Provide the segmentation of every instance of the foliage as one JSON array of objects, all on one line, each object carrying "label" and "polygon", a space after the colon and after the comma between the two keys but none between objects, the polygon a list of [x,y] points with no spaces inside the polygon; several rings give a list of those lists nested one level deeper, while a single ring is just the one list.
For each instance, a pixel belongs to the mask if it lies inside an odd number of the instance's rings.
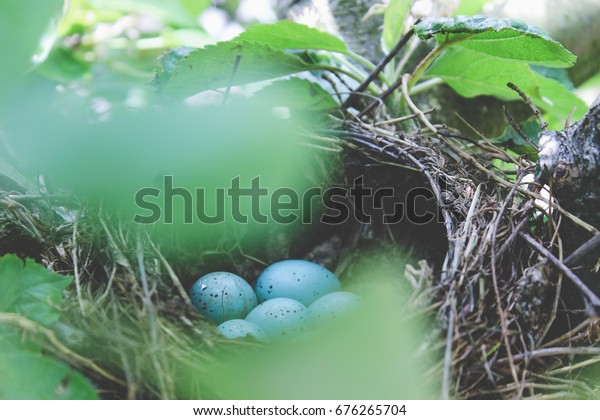
[{"label": "foliage", "polygon": [[[516,99],[515,94],[506,85],[511,82],[517,85],[543,109],[555,118],[566,119],[575,108],[575,118],[581,117],[586,109],[585,104],[564,85],[543,76],[538,69],[548,67],[568,67],[574,64],[576,57],[540,29],[518,21],[506,19],[498,20],[482,16],[459,16],[454,18],[444,18],[422,21],[414,26],[415,33],[422,39],[435,38],[436,45],[429,55],[423,59],[412,75],[410,85],[415,86],[420,79],[439,78],[461,95],[467,97],[491,95],[507,101]],[[339,54],[366,64],[350,52],[345,44],[331,35],[291,22],[255,26],[233,40],[193,51],[173,66],[165,67],[158,72],[155,85],[164,93],[170,96],[185,97],[201,91],[227,86],[235,59],[239,54],[241,61],[232,85],[268,80],[282,76],[306,71],[327,70],[345,75],[359,81],[364,75],[355,67],[350,65]],[[407,8],[406,2],[392,2],[387,9],[383,35],[386,48],[391,49],[399,38]],[[328,52],[324,59],[313,61],[314,56],[301,56],[296,51],[305,49]],[[391,84],[384,76],[380,76],[383,88]],[[373,68],[367,62],[365,70]]]},{"label": "foliage", "polygon": [[[96,399],[96,393],[93,387],[83,375],[54,358],[47,356],[38,342],[41,338],[25,339],[18,329],[9,327],[0,323],[0,372],[0,399]],[[13,255],[7,255],[0,258],[0,315],[18,314],[45,327],[51,327],[59,318],[63,292],[73,279],[50,272],[29,259],[25,263]]]},{"label": "foliage", "polygon": [[[531,97],[557,129],[571,113],[578,119],[587,107],[574,93],[564,70],[575,63],[575,57],[542,30],[516,21],[474,16],[427,20],[414,25],[413,44],[389,59],[383,70],[352,51],[339,37],[292,21],[255,25],[230,41],[214,42],[197,23],[198,14],[210,6],[208,1],[176,0],[72,0],[59,22],[60,0],[36,4],[11,0],[0,18],[0,38],[10,59],[0,64],[0,88],[11,88],[16,94],[1,99],[11,107],[1,116],[2,139],[6,130],[8,141],[0,145],[7,156],[15,157],[30,175],[46,175],[52,191],[67,191],[100,206],[111,217],[133,206],[132,195],[142,187],[161,187],[163,174],[175,175],[177,187],[219,189],[240,174],[246,180],[259,175],[271,190],[283,186],[299,191],[307,187],[307,177],[314,183],[325,183],[326,174],[311,173],[339,149],[340,139],[313,134],[330,117],[354,117],[373,103],[382,106],[368,114],[363,122],[405,116],[409,111],[409,97],[443,82],[466,99],[489,94],[506,102],[520,99],[506,84],[511,81]],[[45,334],[61,316],[63,293],[72,281],[28,260],[24,263],[11,255],[0,258],[0,311],[4,317],[0,329],[0,391],[0,398],[97,398],[95,389],[83,375],[51,356]],[[319,375],[310,356],[323,356],[322,363],[336,362],[339,376],[354,368],[355,360],[369,353],[372,365],[390,375],[384,389],[362,388],[369,376],[369,363],[354,372],[357,395],[390,395],[408,383],[385,363],[413,351],[409,347],[420,338],[409,326],[404,337],[389,314],[398,304],[390,299],[371,321],[395,332],[387,336],[364,325],[365,336],[349,328],[345,336],[353,350],[345,358],[337,359],[343,349],[334,336],[324,339],[325,349],[314,341],[301,348],[308,350],[291,367],[305,382],[297,395],[315,397],[310,375]],[[176,247],[159,246],[166,257],[198,259],[241,253],[245,266],[257,261],[240,238],[249,238],[267,248],[258,235],[279,237],[279,228],[235,224],[228,220],[222,226],[190,226],[177,219],[172,227],[166,223],[150,233],[162,239],[176,237]],[[144,336],[160,335],[168,343],[172,337],[150,330],[153,295],[144,296],[143,306],[137,306],[140,293],[136,269],[122,257],[133,249],[131,225],[121,226],[111,235],[111,226],[102,224],[93,235],[109,242],[113,254],[102,255],[114,265],[102,267],[106,273],[123,269],[127,275],[115,281],[126,297],[136,296],[124,312],[136,313],[138,323],[130,328]],[[290,366],[284,357],[274,369],[266,355],[256,355],[257,368],[231,376],[240,382],[223,381],[222,372],[184,369],[192,381],[215,375],[214,385],[226,395],[257,396],[261,390],[275,395],[286,390],[275,380],[250,389],[257,374],[272,373]],[[391,0],[385,10],[382,44],[390,52],[411,28],[410,0]],[[513,154],[535,158],[536,149],[511,130],[492,142]],[[155,383],[148,385],[149,395],[174,396],[168,389],[172,378],[147,363]],[[173,349],[167,347],[160,353],[165,371],[190,356],[184,344],[177,349],[179,360],[171,361]],[[59,207],[61,229],[73,229],[72,215],[81,208]],[[151,280],[159,282],[162,254],[153,259]],[[155,19],[142,30],[130,23],[142,15]],[[336,377],[320,383],[339,398]],[[484,2],[463,0],[463,10],[479,10]],[[147,341],[130,339],[131,359]],[[406,371],[419,377],[423,366],[406,361]],[[524,129],[534,140],[540,125],[526,121]],[[51,20],[55,26],[46,32],[43,48],[36,48],[41,35]],[[407,92],[402,92],[398,82],[410,71]],[[408,395],[429,396],[429,390],[408,389]],[[381,150],[393,149],[396,139],[386,138]],[[306,154],[307,145],[330,155]],[[117,342],[120,334],[115,326],[110,343]],[[370,354],[364,337],[378,347]],[[205,207],[215,208],[213,198],[208,198]],[[187,270],[193,273],[201,263],[195,262]],[[415,46],[419,43],[427,46],[427,54]],[[199,395],[188,389],[177,395]],[[159,345],[152,341],[151,359]],[[244,213],[255,211],[243,203]],[[174,214],[184,207],[178,201]],[[29,58],[37,52],[36,65]],[[275,357],[289,353],[273,351]],[[350,114],[339,111],[354,107]]]}]

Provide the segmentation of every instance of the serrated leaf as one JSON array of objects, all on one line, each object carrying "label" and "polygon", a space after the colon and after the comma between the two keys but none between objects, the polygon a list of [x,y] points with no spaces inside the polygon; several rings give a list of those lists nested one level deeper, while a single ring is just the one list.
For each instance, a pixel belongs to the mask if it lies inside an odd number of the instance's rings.
[{"label": "serrated leaf", "polygon": [[570,67],[575,63],[576,57],[541,29],[513,19],[495,19],[484,16],[459,16],[452,18],[442,18],[422,21],[414,26],[415,32],[420,38],[425,39],[435,36],[438,44],[453,44],[460,43],[461,47],[470,49],[493,56],[511,60],[522,61],[550,67]]},{"label": "serrated leaf", "polygon": [[61,276],[48,270],[30,260],[24,262],[14,255],[7,255],[0,258],[0,312],[18,313],[44,326],[49,326],[60,318],[60,313],[56,308],[62,304],[62,292],[72,281],[71,277]]},{"label": "serrated leaf", "polygon": [[556,117],[565,120],[573,109],[577,108],[575,118],[582,116],[586,108],[584,103],[573,93],[557,81],[544,77],[534,70],[527,63],[509,61],[472,50],[459,47],[452,47],[445,51],[430,67],[426,72],[426,76],[439,77],[461,95],[467,97],[473,97],[483,95],[491,95],[504,100],[514,100],[518,99],[515,93],[505,85],[511,81],[533,99],[537,106]]},{"label": "serrated leaf", "polygon": [[333,99],[331,95],[318,84],[305,79],[295,78],[275,81],[256,93],[253,97],[254,98],[273,106],[284,106],[298,110],[319,111],[335,109],[340,105]]},{"label": "serrated leaf", "polygon": [[166,51],[159,56],[159,66],[155,71],[155,76],[152,84],[159,89],[166,84],[172,75],[178,63],[181,61],[196,49],[191,47],[178,47]]},{"label": "serrated leaf", "polygon": [[349,53],[347,46],[342,40],[332,34],[326,33],[302,24],[286,20],[283,20],[273,24],[262,24],[251,27],[234,39],[234,41],[248,41],[261,42],[277,49],[289,49],[302,50],[306,49],[332,51],[347,54]]},{"label": "serrated leaf", "polygon": [[385,10],[384,16],[383,33],[383,40],[385,48],[389,51],[393,48],[400,38],[403,32],[405,21],[412,4],[412,0],[390,0],[390,1]]},{"label": "serrated leaf", "polygon": [[303,71],[318,68],[317,66],[307,63],[298,57],[260,42],[238,40],[234,41],[223,42],[190,52],[186,57],[178,61],[171,70],[165,69],[157,74],[152,84],[167,97],[184,98],[203,91],[225,87],[229,84],[231,75],[237,56],[242,57],[232,82],[232,87],[249,83],[268,80]]},{"label": "serrated leaf", "polygon": [[21,334],[0,326],[0,372],[0,399],[23,399],[38,400],[42,399],[67,400],[98,399],[97,394],[94,388],[84,376],[63,363],[44,355],[40,347],[31,342],[23,342]]}]

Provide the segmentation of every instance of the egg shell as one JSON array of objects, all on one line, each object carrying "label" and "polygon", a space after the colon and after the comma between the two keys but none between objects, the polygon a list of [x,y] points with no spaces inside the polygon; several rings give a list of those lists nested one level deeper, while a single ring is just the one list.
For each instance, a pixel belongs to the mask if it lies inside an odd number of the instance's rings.
[{"label": "egg shell", "polygon": [[271,265],[261,273],[257,281],[255,289],[259,302],[263,302],[275,298],[284,297],[296,300],[301,303],[307,306],[309,305],[321,296],[340,290],[341,286],[339,281],[333,273],[320,265],[308,261],[300,260],[284,260]]},{"label": "egg shell", "polygon": [[230,319],[243,319],[257,304],[257,298],[251,286],[242,278],[234,274],[226,272],[213,272],[203,276],[195,282],[190,291],[190,298],[195,307],[207,318],[219,324]]},{"label": "egg shell", "polygon": [[243,319],[233,319],[224,322],[218,326],[218,331],[225,337],[229,339],[235,339],[252,337],[258,341],[266,342],[268,341],[268,337],[264,330],[256,324]]},{"label": "egg shell", "polygon": [[350,292],[342,291],[334,292],[321,297],[311,304],[308,309],[309,313],[309,317],[312,322],[318,322],[329,321],[341,318],[356,311],[362,303],[362,299],[358,296]]},{"label": "egg shell", "polygon": [[308,319],[308,310],[304,305],[297,301],[287,298],[274,298],[260,304],[249,313],[245,320],[255,323],[265,331],[271,339],[277,339],[296,335],[305,329],[305,326]]}]

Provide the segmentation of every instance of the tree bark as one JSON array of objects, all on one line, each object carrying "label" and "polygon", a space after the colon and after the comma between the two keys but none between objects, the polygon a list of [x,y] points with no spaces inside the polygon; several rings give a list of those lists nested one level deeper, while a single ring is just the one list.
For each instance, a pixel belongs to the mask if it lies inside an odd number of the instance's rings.
[{"label": "tree bark", "polygon": [[600,170],[600,96],[594,103],[582,120],[561,131],[551,131],[543,133],[540,137],[539,143],[540,147],[538,165],[541,180],[552,185],[553,193],[563,207],[595,226],[600,226],[600,183],[598,177]]}]

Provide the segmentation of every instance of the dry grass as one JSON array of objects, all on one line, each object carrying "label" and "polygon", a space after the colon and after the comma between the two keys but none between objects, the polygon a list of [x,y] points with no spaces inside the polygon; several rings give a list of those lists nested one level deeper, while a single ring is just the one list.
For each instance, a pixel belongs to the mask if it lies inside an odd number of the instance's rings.
[{"label": "dry grass", "polygon": [[[394,125],[405,121],[371,124],[352,118],[335,121],[336,128],[307,134],[307,143],[337,153],[350,150],[363,156],[365,160],[393,164],[396,170],[421,173],[429,182],[442,215],[449,246],[442,266],[433,271],[423,262],[418,270],[409,266],[406,277],[414,290],[414,299],[426,300],[427,311],[434,313],[438,328],[431,351],[443,350],[444,358],[428,372],[433,377],[443,377],[440,396],[452,398],[577,398],[598,396],[598,390],[591,382],[579,378],[584,371],[600,361],[598,342],[598,319],[581,310],[577,299],[565,298],[565,284],[572,285],[579,278],[568,269],[560,234],[560,226],[565,217],[594,234],[596,229],[554,204],[545,214],[538,186],[518,184],[525,174],[534,172],[534,162],[514,156],[486,141],[475,141],[428,121],[426,114],[414,110],[414,116],[426,120],[427,131],[396,133]],[[200,363],[211,363],[211,351],[222,342],[211,324],[204,322],[192,307],[176,272],[147,234],[96,210],[86,209],[78,203],[57,204],[56,199],[7,190],[0,201],[3,250],[32,256],[54,271],[75,275],[74,287],[67,301],[65,317],[86,339],[69,343],[67,337],[62,337],[71,352],[86,355],[74,357],[76,364],[105,388],[105,397],[132,398],[173,398],[210,396],[200,378],[183,393],[177,382],[177,370]],[[492,158],[511,163],[516,172],[505,173],[491,163]],[[52,350],[68,359],[72,355],[55,342]],[[569,293],[578,297],[582,287],[569,287]],[[74,220],[64,215],[77,214]],[[234,345],[252,346],[251,342]]]}]

